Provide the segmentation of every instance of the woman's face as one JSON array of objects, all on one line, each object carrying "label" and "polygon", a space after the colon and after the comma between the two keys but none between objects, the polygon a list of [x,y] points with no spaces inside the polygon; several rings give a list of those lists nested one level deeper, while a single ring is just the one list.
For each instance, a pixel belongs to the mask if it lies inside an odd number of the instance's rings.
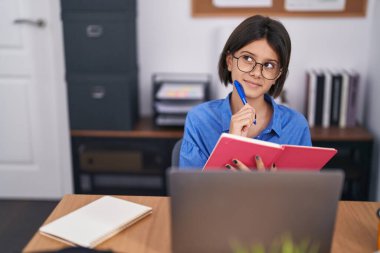
[{"label": "woman's face", "polygon": [[[247,98],[251,98],[252,99],[260,97],[267,93],[271,87],[280,76],[280,67],[279,58],[277,54],[268,43],[266,39],[259,39],[248,44],[233,54],[229,54],[226,58],[228,69],[231,73],[232,81],[237,80],[242,84]],[[245,71],[249,71],[250,67],[253,68],[254,62],[259,63],[249,72],[242,72]],[[274,80],[268,80],[268,78],[275,78]],[[238,60],[239,62],[239,68],[238,65]],[[267,78],[264,78],[265,75]]]}]

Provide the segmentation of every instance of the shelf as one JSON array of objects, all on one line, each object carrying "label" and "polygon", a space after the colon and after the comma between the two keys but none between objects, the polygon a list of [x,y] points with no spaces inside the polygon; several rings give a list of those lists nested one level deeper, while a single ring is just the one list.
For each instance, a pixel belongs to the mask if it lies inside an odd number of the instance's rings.
[{"label": "shelf", "polygon": [[154,169],[134,170],[118,171],[112,170],[105,168],[104,169],[88,170],[82,168],[82,172],[83,174],[94,175],[118,175],[137,176],[143,176],[141,177],[148,176],[162,176],[166,172],[161,169],[154,168]]},{"label": "shelf", "polygon": [[[183,127],[159,127],[155,126],[151,117],[145,117],[138,120],[133,130],[129,131],[119,131],[97,130],[71,130],[71,137],[85,137],[108,138],[170,138],[179,139],[183,137]],[[315,127],[310,129],[312,141],[373,141],[373,135],[364,128],[362,127],[347,128],[331,127],[327,128]]]},{"label": "shelf", "polygon": [[373,139],[373,135],[366,130],[365,128],[361,127],[345,128],[333,127],[325,128],[319,127],[315,127],[310,129],[312,141],[372,141]]},{"label": "shelf", "polygon": [[171,138],[178,139],[182,138],[183,134],[183,128],[181,127],[175,128],[177,127],[168,127],[166,128],[162,127],[158,127],[153,124],[153,119],[149,117],[145,117],[139,119],[135,126],[133,130],[129,131],[90,130],[71,130],[71,137],[85,137],[108,138]]}]

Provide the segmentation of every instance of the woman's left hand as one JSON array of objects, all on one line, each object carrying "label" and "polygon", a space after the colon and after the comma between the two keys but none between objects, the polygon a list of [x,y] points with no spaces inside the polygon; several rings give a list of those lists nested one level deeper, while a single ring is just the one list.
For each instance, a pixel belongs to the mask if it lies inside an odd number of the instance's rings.
[{"label": "woman's left hand", "polygon": [[[226,168],[227,168],[233,171],[251,171],[251,169],[245,165],[245,164],[240,161],[236,159],[231,160],[233,161],[234,166],[230,165],[231,164],[226,164]],[[256,167],[258,171],[266,171],[266,169],[262,160],[260,156],[255,156]],[[275,165],[273,163],[269,169],[271,171],[276,171],[277,169]]]}]

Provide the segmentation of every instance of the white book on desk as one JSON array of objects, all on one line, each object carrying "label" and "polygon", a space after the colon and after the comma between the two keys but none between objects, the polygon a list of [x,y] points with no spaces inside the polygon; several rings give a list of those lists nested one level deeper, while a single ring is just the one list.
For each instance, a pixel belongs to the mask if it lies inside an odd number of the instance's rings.
[{"label": "white book on desk", "polygon": [[146,216],[152,212],[153,208],[125,200],[109,196],[105,196],[88,204],[46,225],[42,226],[39,230],[42,234],[72,245],[76,245],[89,248],[92,248],[116,234]]}]

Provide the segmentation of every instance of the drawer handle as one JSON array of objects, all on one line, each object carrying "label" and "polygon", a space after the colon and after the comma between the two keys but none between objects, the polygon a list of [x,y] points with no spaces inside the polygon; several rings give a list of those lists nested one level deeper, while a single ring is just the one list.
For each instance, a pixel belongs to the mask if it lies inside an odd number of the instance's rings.
[{"label": "drawer handle", "polygon": [[100,25],[88,25],[86,28],[86,33],[88,37],[93,38],[97,38],[102,36],[103,32],[103,27]]},{"label": "drawer handle", "polygon": [[106,96],[106,91],[104,86],[94,86],[92,89],[91,94],[92,98],[96,99],[100,99],[104,98],[105,94]]}]

